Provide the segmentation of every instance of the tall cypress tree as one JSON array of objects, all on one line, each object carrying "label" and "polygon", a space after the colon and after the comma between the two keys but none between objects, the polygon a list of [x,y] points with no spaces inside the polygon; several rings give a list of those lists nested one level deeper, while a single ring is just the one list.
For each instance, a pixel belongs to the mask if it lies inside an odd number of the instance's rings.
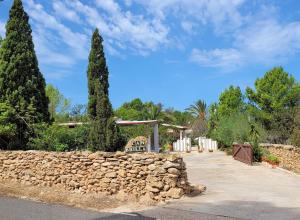
[{"label": "tall cypress tree", "polygon": [[93,33],[91,45],[91,50],[89,56],[89,62],[87,74],[88,76],[88,86],[89,94],[88,109],[88,113],[91,123],[91,127],[89,137],[89,148],[93,151],[97,150],[108,151],[115,151],[121,147],[122,147],[123,141],[119,129],[116,124],[113,117],[113,111],[112,106],[109,99],[109,87],[108,76],[109,74],[102,44],[103,40],[99,33],[98,28]]},{"label": "tall cypress tree", "polygon": [[5,102],[14,107],[16,111],[15,119],[17,125],[19,144],[25,145],[29,136],[32,132],[30,126],[33,123],[44,122],[48,123],[50,119],[48,109],[48,99],[45,93],[45,81],[38,67],[38,61],[35,52],[31,33],[32,31],[29,22],[29,18],[23,7],[21,0],[14,0],[13,5],[9,13],[9,19],[6,25],[6,36],[1,46],[0,83],[0,101]]}]

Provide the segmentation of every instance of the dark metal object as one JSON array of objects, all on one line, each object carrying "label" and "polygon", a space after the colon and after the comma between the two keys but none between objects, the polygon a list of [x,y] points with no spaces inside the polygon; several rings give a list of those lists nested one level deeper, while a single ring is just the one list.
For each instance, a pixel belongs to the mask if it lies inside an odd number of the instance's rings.
[{"label": "dark metal object", "polygon": [[233,157],[234,159],[250,165],[252,165],[253,161],[253,150],[251,145],[247,144],[233,144]]}]

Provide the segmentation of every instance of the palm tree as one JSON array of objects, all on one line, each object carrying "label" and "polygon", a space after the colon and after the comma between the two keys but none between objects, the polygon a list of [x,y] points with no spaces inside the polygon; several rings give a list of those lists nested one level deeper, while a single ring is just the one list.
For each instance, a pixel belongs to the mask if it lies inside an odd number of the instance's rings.
[{"label": "palm tree", "polygon": [[203,121],[204,121],[206,117],[206,113],[207,107],[206,102],[203,100],[199,100],[197,101],[193,104],[189,106],[186,110],[188,112],[194,116],[194,117],[202,120]]}]

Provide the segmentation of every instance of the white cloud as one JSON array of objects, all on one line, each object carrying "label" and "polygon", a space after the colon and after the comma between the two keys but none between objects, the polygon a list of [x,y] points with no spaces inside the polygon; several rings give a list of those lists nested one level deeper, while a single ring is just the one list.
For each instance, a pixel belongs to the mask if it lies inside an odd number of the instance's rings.
[{"label": "white cloud", "polygon": [[57,16],[64,18],[70,21],[78,23],[82,23],[80,17],[75,11],[68,8],[68,6],[61,1],[57,0],[54,0],[52,3],[53,8]]},{"label": "white cloud", "polygon": [[182,29],[186,31],[187,33],[192,34],[196,33],[195,26],[196,28],[196,24],[193,22],[184,20],[184,21],[181,22],[181,25]]},{"label": "white cloud", "polygon": [[191,61],[196,63],[202,66],[207,67],[221,68],[225,70],[228,70],[236,68],[242,65],[242,55],[238,50],[231,48],[229,49],[218,49],[208,50],[210,51],[194,49],[193,48],[190,58]]},{"label": "white cloud", "polygon": [[0,36],[3,38],[5,35],[5,23],[1,21],[0,22]]},{"label": "white cloud", "polygon": [[55,37],[50,31],[46,31],[41,27],[37,26],[35,29],[35,32],[33,32],[33,39],[35,43],[36,46],[37,44],[36,51],[37,55],[39,58],[40,63],[45,64],[53,64],[57,66],[66,67],[68,67],[75,63],[75,61],[70,54],[66,54],[56,49],[55,50],[55,46],[49,46],[51,45],[51,41],[55,41]]},{"label": "white cloud", "polygon": [[239,67],[254,64],[267,65],[265,66],[276,65],[281,65],[289,60],[290,57],[300,52],[300,22],[280,23],[274,16],[271,18],[261,17],[257,19],[254,19],[244,27],[237,30],[233,35],[232,48],[217,48],[206,51],[204,50],[194,48],[191,53],[190,60],[202,66],[206,66],[226,69]]},{"label": "white cloud", "polygon": [[[74,63],[78,59],[86,59],[88,52],[88,47],[89,43],[88,36],[84,34],[77,32],[73,31],[62,23],[58,21],[56,17],[46,12],[46,11],[42,5],[37,3],[33,0],[26,1],[27,10],[32,20],[35,27],[35,38],[37,42],[36,45],[37,51],[42,55],[49,52],[49,56],[46,60],[42,59],[44,63],[63,64],[63,63],[68,64]],[[61,57],[64,55],[59,55],[59,53],[64,54],[65,58]],[[55,49],[58,52],[54,53]],[[67,58],[68,55],[71,58]]]},{"label": "white cloud", "polygon": [[[37,44],[37,51],[43,58],[42,62],[48,64],[52,63],[60,65],[72,65],[78,60],[87,59],[90,42],[90,34],[96,26],[105,40],[104,45],[109,54],[123,58],[125,53],[131,53],[143,55],[166,48],[186,49],[186,44],[193,41],[197,44],[196,34],[201,39],[202,32],[214,35],[216,41],[220,40],[217,47],[209,49],[194,46],[191,50],[190,60],[202,66],[226,69],[234,69],[251,63],[268,65],[282,62],[300,50],[300,22],[282,23],[276,7],[259,6],[255,11],[240,10],[245,5],[245,0],[222,0],[127,0],[122,3],[115,0],[94,0],[90,1],[76,0],[53,0],[52,5],[53,10],[45,8],[35,0],[28,0],[24,2],[34,26],[34,37]],[[72,22],[74,25],[67,26],[64,21]],[[3,33],[3,26],[0,22],[0,33]],[[60,48],[64,48],[62,54]],[[36,30],[37,26],[41,30]]]},{"label": "white cloud", "polygon": [[123,50],[125,44],[127,50],[144,55],[151,51],[155,51],[163,45],[168,44],[168,37],[169,29],[158,20],[152,18],[146,19],[143,15],[135,14],[130,11],[124,11],[117,2],[110,0],[95,0],[97,8],[88,5],[78,0],[66,0],[71,7],[83,16],[89,26],[93,28],[97,26],[105,39],[110,39],[109,43],[111,47],[115,47],[115,50]]},{"label": "white cloud", "polygon": [[235,43],[238,48],[239,48],[253,61],[264,64],[271,64],[284,61],[284,60],[289,58],[291,54],[292,55],[300,50],[300,22],[296,22],[285,24],[280,24],[277,20],[271,19],[257,22],[244,29],[237,31]]},{"label": "white cloud", "polygon": [[[239,12],[239,7],[241,7],[246,0],[231,0],[229,3],[228,0],[213,0],[215,1],[207,0],[163,0],[136,0],[134,1],[140,4],[143,4],[149,12],[155,15],[160,19],[164,19],[171,14],[177,17],[188,17],[199,22],[203,24],[207,24],[209,23],[213,24],[216,32],[223,32],[225,28],[232,30],[240,26],[243,22],[243,18]],[[226,26],[222,25],[226,22]]]}]

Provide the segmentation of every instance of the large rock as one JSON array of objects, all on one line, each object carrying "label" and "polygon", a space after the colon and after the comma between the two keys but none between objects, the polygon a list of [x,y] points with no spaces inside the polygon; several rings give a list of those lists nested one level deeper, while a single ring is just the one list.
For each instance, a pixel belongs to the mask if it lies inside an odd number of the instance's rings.
[{"label": "large rock", "polygon": [[152,199],[149,193],[144,194],[146,195],[141,196],[140,201],[139,199],[139,203],[144,205],[151,206],[156,204],[156,201]]},{"label": "large rock", "polygon": [[168,161],[166,161],[163,165],[162,167],[165,169],[171,168],[175,168],[179,169],[181,165],[180,164]]},{"label": "large rock", "polygon": [[180,171],[178,169],[174,168],[169,168],[168,171],[168,173],[175,175],[180,175]]},{"label": "large rock", "polygon": [[148,169],[152,171],[156,169],[156,165],[152,164],[151,163],[148,167]]},{"label": "large rock", "polygon": [[184,193],[183,189],[181,188],[172,188],[167,192],[167,196],[174,199],[178,199],[182,197]]},{"label": "large rock", "polygon": [[164,185],[163,182],[159,181],[155,181],[147,183],[152,187],[160,189],[162,189]]},{"label": "large rock", "polygon": [[105,177],[110,178],[116,178],[117,176],[116,172],[108,172],[110,173],[106,173],[105,176]]},{"label": "large rock", "polygon": [[148,185],[146,188],[149,192],[158,193],[160,190],[159,189]]}]

